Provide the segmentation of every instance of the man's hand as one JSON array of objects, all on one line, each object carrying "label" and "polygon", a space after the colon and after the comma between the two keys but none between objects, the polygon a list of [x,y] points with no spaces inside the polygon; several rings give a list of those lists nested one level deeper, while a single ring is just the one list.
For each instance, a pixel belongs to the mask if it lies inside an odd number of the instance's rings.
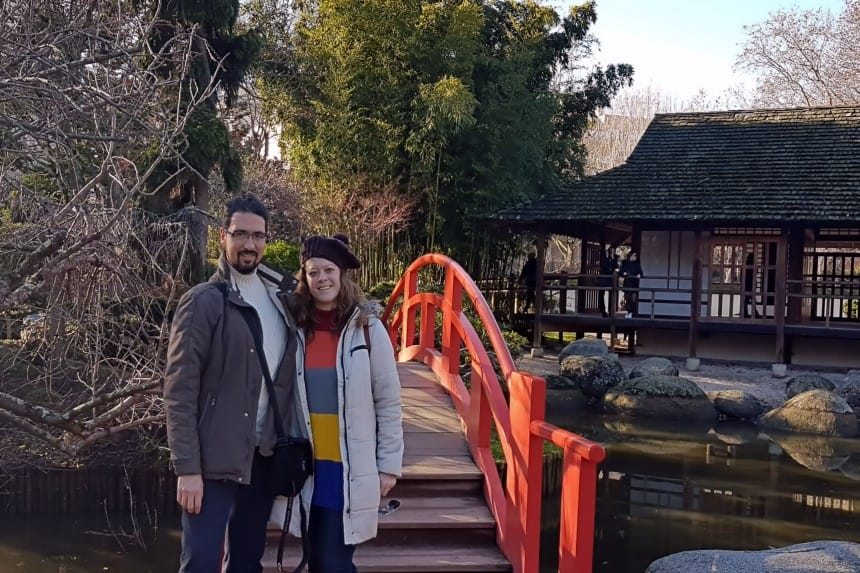
[{"label": "man's hand", "polygon": [[397,480],[396,476],[390,474],[379,472],[380,488],[381,494],[384,498],[391,491],[396,484]]},{"label": "man's hand", "polygon": [[191,514],[197,514],[200,512],[203,498],[203,480],[200,474],[194,475],[186,475],[178,477],[177,486],[177,502],[184,510]]}]

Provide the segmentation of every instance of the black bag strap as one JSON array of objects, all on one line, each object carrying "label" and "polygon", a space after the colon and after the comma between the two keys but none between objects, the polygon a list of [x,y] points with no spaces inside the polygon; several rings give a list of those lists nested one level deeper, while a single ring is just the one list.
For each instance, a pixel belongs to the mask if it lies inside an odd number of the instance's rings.
[{"label": "black bag strap", "polygon": [[[254,340],[255,348],[263,375],[269,397],[269,401],[272,409],[275,423],[275,429],[277,437],[280,441],[286,441],[286,435],[283,428],[283,419],[281,416],[274,391],[274,385],[265,356],[262,338],[262,326],[255,310],[250,307],[245,308],[239,308],[240,313],[246,322]],[[227,284],[223,282],[219,282],[215,285],[222,293],[224,297],[225,311],[229,292],[229,288]]]},{"label": "black bag strap", "polygon": [[363,330],[365,344],[354,348],[349,352],[352,354],[359,350],[363,349],[367,350],[368,355],[370,355],[371,349],[371,341],[369,331],[369,325],[370,324],[366,323],[362,326]]},{"label": "black bag strap", "polygon": [[[240,313],[247,324],[254,340],[256,351],[265,382],[274,419],[276,435],[279,441],[286,442],[287,440],[275,394],[274,385],[265,357],[262,339],[262,326],[255,310],[251,308],[240,308]],[[309,542],[307,528],[307,517],[305,509],[300,498],[299,502],[300,512],[300,528],[302,539],[302,556],[299,564],[292,573],[300,573],[308,563],[309,549]],[[287,507],[279,541],[276,564],[278,572],[283,571],[282,560],[286,536],[288,532],[294,498],[290,497],[287,501]],[[228,286],[224,283],[218,283],[219,290],[224,294],[225,311],[228,293]]]},{"label": "black bag strap", "polygon": [[363,326],[364,337],[365,339],[365,343],[367,347],[368,354],[370,354],[371,348],[371,340],[369,332],[369,323],[365,322]]},{"label": "black bag strap", "polygon": [[[302,556],[299,564],[293,571],[293,573],[300,573],[308,563],[308,557],[310,552],[309,535],[308,537],[307,524],[308,520],[305,508],[300,499],[299,503],[300,515],[300,526],[302,542]],[[284,522],[282,527],[277,554],[276,565],[279,572],[283,572],[283,556],[285,540],[288,531],[289,523],[291,518],[294,498],[288,498]]]}]

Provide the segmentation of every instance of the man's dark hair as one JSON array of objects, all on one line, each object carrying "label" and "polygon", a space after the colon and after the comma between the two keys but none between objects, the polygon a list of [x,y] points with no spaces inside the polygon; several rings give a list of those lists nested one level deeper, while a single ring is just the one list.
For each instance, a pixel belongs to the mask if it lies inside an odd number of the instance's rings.
[{"label": "man's dark hair", "polygon": [[232,221],[232,216],[238,212],[243,212],[255,214],[263,218],[267,229],[268,225],[268,212],[265,206],[254,196],[249,194],[244,196],[236,197],[230,200],[226,206],[226,213],[223,220],[223,228],[228,229]]}]

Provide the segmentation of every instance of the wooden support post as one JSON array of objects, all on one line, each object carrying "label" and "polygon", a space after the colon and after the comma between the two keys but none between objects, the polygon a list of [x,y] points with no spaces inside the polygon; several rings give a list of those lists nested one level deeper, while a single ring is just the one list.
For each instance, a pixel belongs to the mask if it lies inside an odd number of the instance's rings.
[{"label": "wooden support post", "polygon": [[583,237],[580,241],[580,258],[579,279],[577,280],[576,299],[576,312],[582,315],[586,310],[586,300],[588,289],[583,287],[589,286],[590,280],[588,265],[588,245]]},{"label": "wooden support post", "polygon": [[776,327],[776,352],[775,361],[778,365],[786,363],[784,350],[785,340],[786,298],[786,246],[787,242],[784,236],[780,236],[777,246],[776,283],[774,305],[774,316]]},{"label": "wooden support post", "polygon": [[[794,225],[789,229],[788,264],[788,281],[801,281],[803,278],[803,267],[805,240],[805,229],[801,226]],[[788,321],[793,323],[800,322],[802,309],[802,300],[799,295],[803,292],[800,282],[793,282],[786,291],[792,295],[788,299]]]},{"label": "wooden support post", "polygon": [[559,314],[566,314],[567,310],[567,294],[568,278],[566,277],[559,280]]},{"label": "wooden support post", "polygon": [[690,316],[688,338],[688,358],[696,358],[697,354],[698,324],[701,311],[701,288],[702,284],[701,261],[701,231],[696,230],[694,234],[691,293],[690,306]]},{"label": "wooden support post", "polygon": [[547,241],[545,233],[539,233],[536,239],[536,263],[537,267],[536,278],[536,287],[534,307],[535,311],[533,341],[533,347],[541,353],[542,347],[542,323],[541,316],[543,312],[544,286],[545,281],[544,274]]},{"label": "wooden support post", "polygon": [[610,320],[610,351],[614,352],[617,334],[616,316],[617,312],[617,307],[619,302],[618,297],[618,269],[613,269],[612,274],[612,280],[611,289],[609,292],[609,305],[607,311],[608,316]]}]

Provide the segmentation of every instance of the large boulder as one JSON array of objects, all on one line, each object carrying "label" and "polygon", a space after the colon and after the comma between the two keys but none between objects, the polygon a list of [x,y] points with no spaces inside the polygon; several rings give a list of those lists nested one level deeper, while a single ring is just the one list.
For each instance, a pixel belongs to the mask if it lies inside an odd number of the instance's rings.
[{"label": "large boulder", "polygon": [[765,411],[765,405],[755,396],[747,392],[736,390],[722,390],[722,391],[707,392],[708,397],[712,400],[717,411],[726,417],[744,420],[751,420],[755,419]]},{"label": "large boulder", "polygon": [[618,361],[608,356],[585,356],[573,355],[565,358],[562,362],[560,368],[560,375],[569,379],[587,396],[594,398],[602,398],[606,391],[625,380],[625,374],[623,368]]},{"label": "large boulder", "polygon": [[547,421],[559,425],[565,425],[570,419],[567,415],[582,410],[587,406],[588,399],[577,386],[575,382],[566,377],[555,375],[547,375],[546,380],[547,385],[546,396],[546,415]]},{"label": "large boulder", "polygon": [[837,395],[841,397],[857,412],[860,405],[860,370],[851,370],[838,386],[836,391]]},{"label": "large boulder", "polygon": [[713,424],[710,433],[715,436],[722,442],[728,445],[741,445],[753,442],[757,440],[759,435],[758,427],[750,423],[738,420],[723,420]]},{"label": "large boulder", "polygon": [[559,353],[559,363],[561,363],[569,356],[607,356],[610,354],[608,345],[603,339],[589,339],[583,338],[570,343]]},{"label": "large boulder", "polygon": [[651,417],[662,420],[682,420],[686,421],[703,420],[713,420],[716,416],[716,411],[710,399],[695,383],[685,378],[674,376],[646,376],[627,380],[608,391],[604,399],[604,407],[607,412],[636,417]]},{"label": "large boulder", "polygon": [[850,455],[850,449],[839,443],[836,439],[820,436],[797,434],[789,434],[778,432],[771,432],[768,437],[781,448],[786,454],[803,467],[820,472],[827,472],[841,467],[848,459]]},{"label": "large boulder", "polygon": [[810,390],[821,389],[831,391],[835,390],[835,384],[827,378],[817,374],[802,374],[789,379],[786,384],[786,398],[789,399],[797,395]]},{"label": "large boulder", "polygon": [[611,432],[610,443],[618,443],[613,448],[619,451],[636,450],[650,455],[667,456],[677,456],[684,459],[698,457],[701,447],[699,436],[706,434],[711,423],[686,423],[680,424],[675,421],[656,420],[652,418],[639,418],[602,416],[605,429]]},{"label": "large boulder", "polygon": [[857,434],[858,426],[858,421],[852,409],[845,400],[833,393],[825,390],[817,389],[801,393],[787,401],[783,405],[768,412],[760,419],[760,424],[764,427],[777,430],[800,432],[826,436],[853,437]]},{"label": "large boulder", "polygon": [[715,572],[748,573],[851,573],[860,571],[860,544],[843,541],[814,541],[781,548],[755,551],[708,550],[687,551],[661,558],[654,562],[646,569],[646,573],[711,573]]},{"label": "large boulder", "polygon": [[660,357],[650,357],[640,362],[633,367],[629,374],[629,378],[635,378],[653,375],[679,376],[679,369],[670,360]]}]

